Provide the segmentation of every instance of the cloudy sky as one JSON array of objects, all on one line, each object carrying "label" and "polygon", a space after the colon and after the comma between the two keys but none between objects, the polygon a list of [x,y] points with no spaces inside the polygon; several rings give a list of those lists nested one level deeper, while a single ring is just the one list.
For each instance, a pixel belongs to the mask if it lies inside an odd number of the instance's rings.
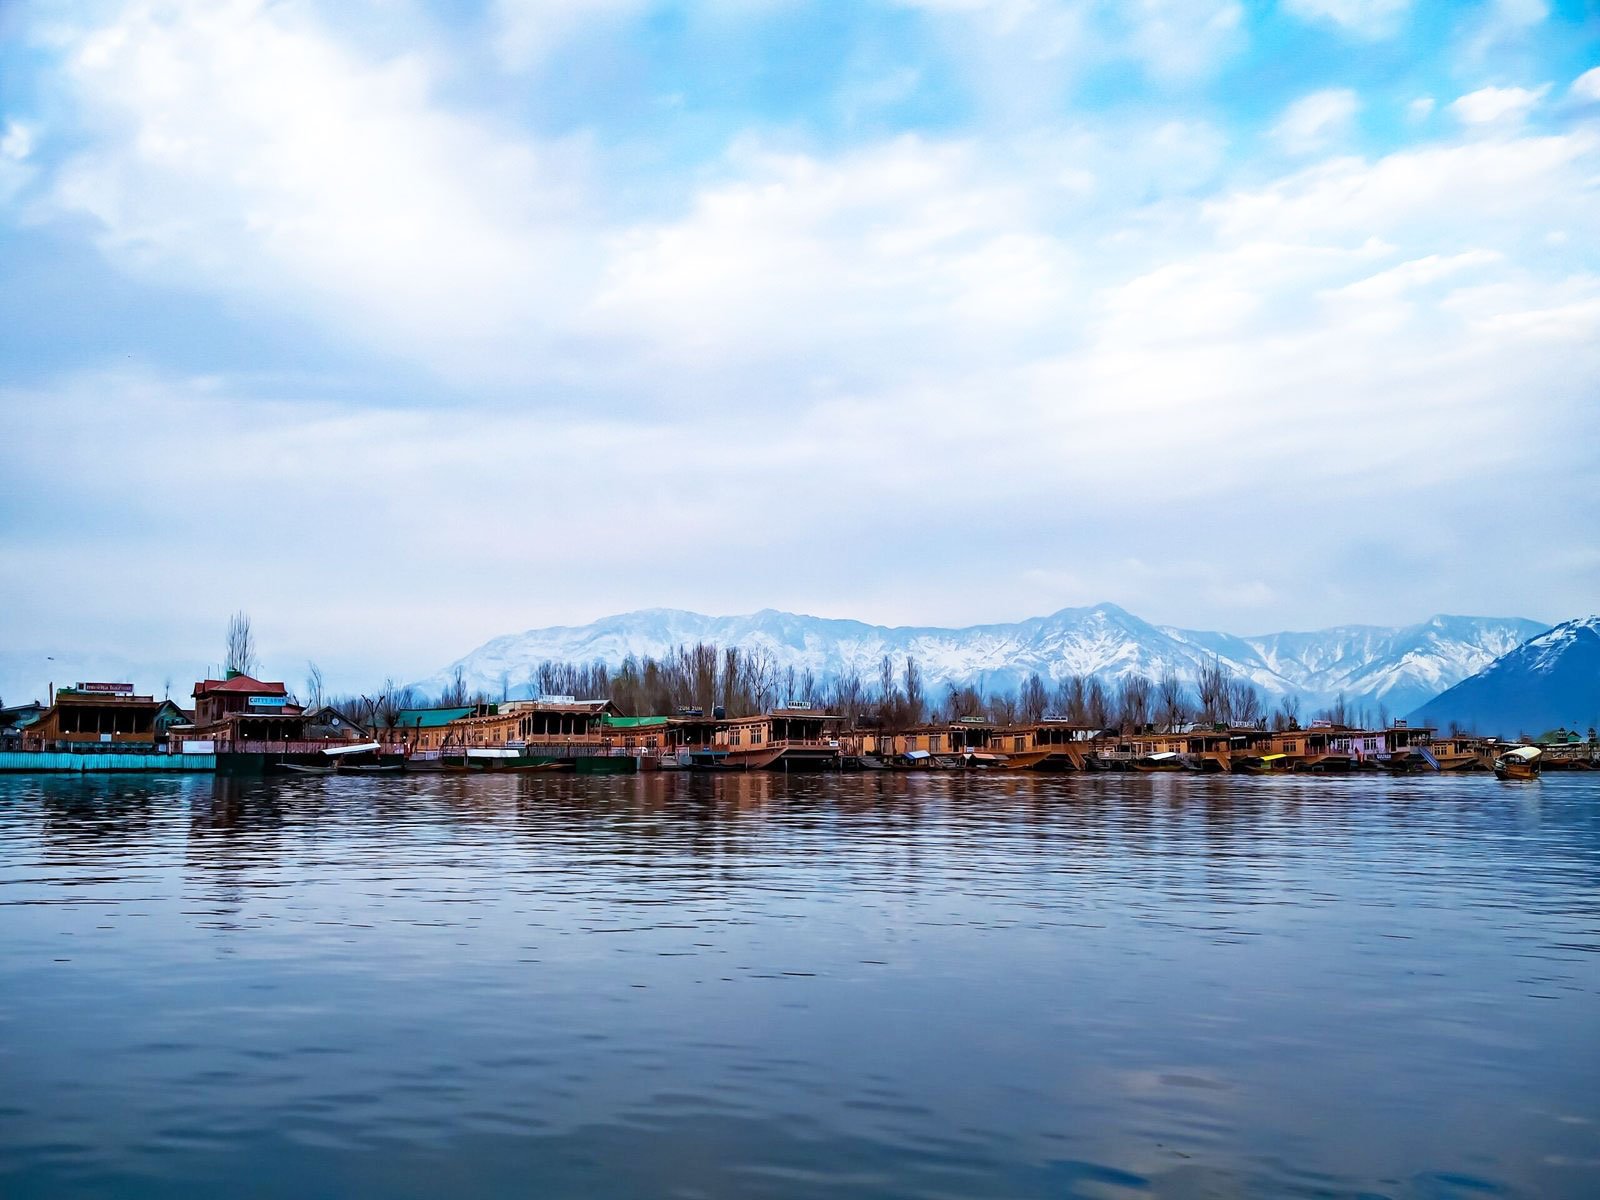
[{"label": "cloudy sky", "polygon": [[1111,599],[1154,621],[1243,632],[1418,619],[1437,611],[1562,619],[1600,606],[1600,18],[1585,0],[1280,0],[698,0],[143,0],[97,3],[0,2],[0,650],[15,664],[88,648],[140,663],[215,661],[230,611],[252,613],[269,673],[298,679],[311,656],[342,686],[426,674],[494,634],[654,605],[733,613],[767,606],[893,623],[998,621]]}]

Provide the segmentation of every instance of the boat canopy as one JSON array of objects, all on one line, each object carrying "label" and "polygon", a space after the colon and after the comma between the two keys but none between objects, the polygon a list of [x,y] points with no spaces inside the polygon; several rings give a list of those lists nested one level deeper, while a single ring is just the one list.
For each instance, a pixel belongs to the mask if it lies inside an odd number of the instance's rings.
[{"label": "boat canopy", "polygon": [[1272,762],[1282,760],[1288,756],[1282,753],[1275,753],[1261,756],[1261,762]]},{"label": "boat canopy", "polygon": [[1506,752],[1502,757],[1526,762],[1530,762],[1542,756],[1542,750],[1534,746],[1522,746]]},{"label": "boat canopy", "polygon": [[931,752],[920,750],[913,750],[905,753],[904,757],[909,760],[918,761],[926,759],[931,757]]},{"label": "boat canopy", "polygon": [[381,747],[378,742],[364,742],[332,747],[328,747],[323,750],[324,754],[331,757],[339,757],[354,754],[379,751]]},{"label": "boat canopy", "polygon": [[1169,751],[1151,753],[1145,757],[1147,761],[1157,762],[1174,760],[1180,757],[1177,752]]}]

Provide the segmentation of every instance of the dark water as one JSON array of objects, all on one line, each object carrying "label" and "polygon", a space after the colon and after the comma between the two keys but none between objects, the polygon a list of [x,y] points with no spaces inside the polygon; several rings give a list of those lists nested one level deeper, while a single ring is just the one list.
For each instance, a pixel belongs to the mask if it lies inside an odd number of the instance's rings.
[{"label": "dark water", "polygon": [[1600,776],[1572,775],[1516,786],[1485,779],[886,778],[712,777],[230,781],[209,779],[0,779],[0,1196],[1136,1197],[1600,1196]]}]

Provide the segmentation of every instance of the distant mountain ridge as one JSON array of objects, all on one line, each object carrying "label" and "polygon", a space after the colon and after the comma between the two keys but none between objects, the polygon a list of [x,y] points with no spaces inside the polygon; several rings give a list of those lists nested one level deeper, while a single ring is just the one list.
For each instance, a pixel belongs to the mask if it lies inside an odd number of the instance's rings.
[{"label": "distant mountain ridge", "polygon": [[1094,675],[1111,684],[1133,672],[1156,678],[1170,667],[1188,681],[1214,657],[1261,688],[1270,702],[1294,693],[1307,708],[1328,704],[1341,692],[1349,702],[1404,714],[1549,627],[1525,618],[1435,616],[1411,626],[1344,626],[1313,632],[1283,632],[1249,637],[1152,625],[1114,604],[1106,603],[1015,622],[958,628],[881,626],[845,619],[819,618],[772,610],[721,618],[676,609],[650,609],[610,616],[583,626],[542,628],[495,638],[415,686],[437,695],[459,665],[469,689],[500,695],[503,679],[511,696],[530,695],[530,681],[541,661],[603,662],[615,669],[629,656],[662,658],[679,646],[705,642],[767,652],[778,671],[810,669],[821,680],[856,670],[870,684],[884,655],[917,658],[930,694],[951,685],[972,685],[988,692],[1011,692],[1035,670],[1049,682],[1075,674]]},{"label": "distant mountain ridge", "polygon": [[1525,642],[1468,678],[1447,689],[1414,712],[1415,720],[1442,727],[1454,722],[1470,730],[1509,737],[1534,736],[1559,726],[1583,730],[1600,723],[1600,616],[1588,616],[1563,623]]}]

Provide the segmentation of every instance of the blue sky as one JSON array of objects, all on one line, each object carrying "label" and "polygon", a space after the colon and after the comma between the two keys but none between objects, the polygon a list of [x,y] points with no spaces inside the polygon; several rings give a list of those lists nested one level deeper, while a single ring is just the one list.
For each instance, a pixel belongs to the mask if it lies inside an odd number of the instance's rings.
[{"label": "blue sky", "polygon": [[1003,620],[1108,598],[1159,622],[1246,632],[1467,611],[1557,620],[1594,609],[1600,590],[1600,479],[1587,440],[1600,406],[1600,18],[1588,3],[1390,0],[897,0],[893,2],[442,0],[147,1],[0,5],[0,653],[27,664],[67,646],[119,654],[135,664],[212,660],[229,611],[251,610],[271,666],[292,677],[316,656],[341,685],[425,674],[493,634],[659,604],[722,612],[774,607],[905,624]]}]

